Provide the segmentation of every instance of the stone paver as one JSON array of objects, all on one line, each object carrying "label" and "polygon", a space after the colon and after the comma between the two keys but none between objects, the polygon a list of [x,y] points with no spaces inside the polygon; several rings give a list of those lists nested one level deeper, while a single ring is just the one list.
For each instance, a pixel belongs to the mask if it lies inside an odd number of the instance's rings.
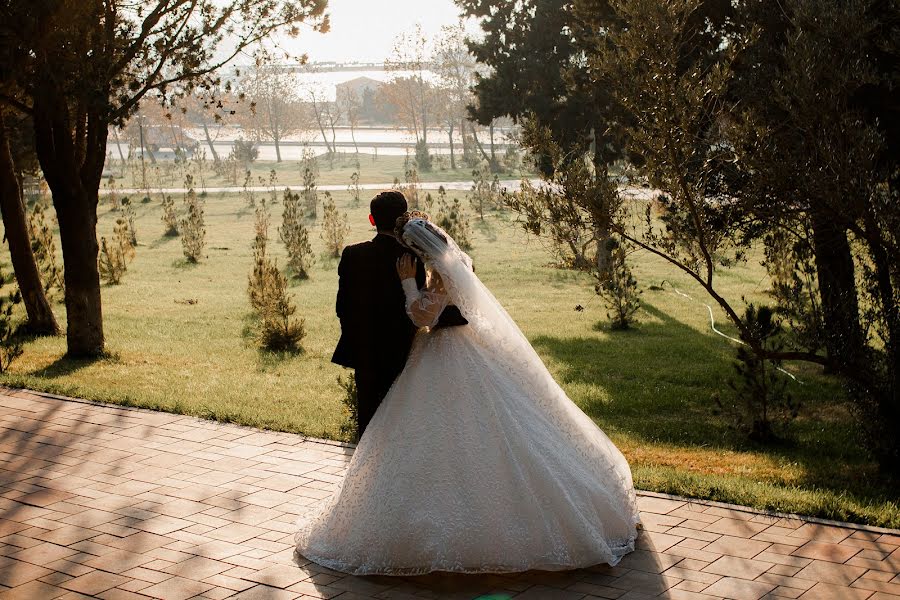
[{"label": "stone paver", "polygon": [[352,577],[330,571],[293,554],[293,527],[298,517],[326,498],[343,476],[353,448],[336,443],[181,416],[84,402],[0,387],[0,598],[53,599],[285,599],[389,600],[459,598],[570,600],[671,598],[692,600],[777,598],[900,600],[900,532],[817,523],[802,518],[764,515],[750,510],[639,492],[644,526],[636,551],[615,567],[602,565],[571,572],[467,576],[434,574],[418,577]]}]

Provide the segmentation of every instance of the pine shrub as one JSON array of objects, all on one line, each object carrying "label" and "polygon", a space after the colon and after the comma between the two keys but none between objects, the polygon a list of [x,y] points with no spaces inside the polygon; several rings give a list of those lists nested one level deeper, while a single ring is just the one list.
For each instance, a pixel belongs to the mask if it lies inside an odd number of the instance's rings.
[{"label": "pine shrub", "polygon": [[193,188],[190,188],[185,200],[187,211],[185,218],[181,220],[181,238],[185,259],[191,263],[197,263],[202,257],[203,250],[205,246],[205,239],[206,231],[204,225],[204,212],[203,207]]},{"label": "pine shrub", "polygon": [[360,176],[358,169],[351,174],[351,183],[348,187],[347,190],[351,198],[351,207],[357,207],[360,205],[361,197],[361,189],[359,184]]},{"label": "pine shrub", "polygon": [[53,232],[43,204],[37,202],[29,213],[28,222],[28,231],[33,253],[40,273],[45,292],[51,297],[62,297],[65,289],[63,268],[57,260],[56,249]]},{"label": "pine shrub", "polygon": [[304,150],[301,165],[303,184],[302,196],[307,216],[313,218],[317,217],[318,198],[317,187],[317,182],[319,170],[317,159],[310,150]]},{"label": "pine shrub", "polygon": [[108,241],[105,236],[101,238],[100,251],[98,259],[100,276],[108,285],[118,285],[127,270],[127,263],[134,255],[134,247],[131,243],[131,235],[125,218],[119,217],[116,221],[112,238]]},{"label": "pine shrub", "polygon": [[[780,437],[785,433],[788,423],[798,416],[800,406],[787,391],[787,376],[779,372],[782,363],[762,359],[746,345],[738,346],[734,365],[736,377],[727,383],[735,393],[734,403],[728,408],[718,399],[719,408],[730,410],[737,427],[751,439],[764,442]],[[775,313],[770,307],[749,304],[745,311],[744,320],[749,330],[763,348],[775,351],[783,350],[783,328],[775,317]],[[741,335],[742,341],[749,342],[749,336]]]},{"label": "pine shrub", "polygon": [[343,249],[346,235],[350,233],[349,220],[347,213],[339,213],[335,203],[330,193],[325,191],[325,199],[323,203],[323,217],[321,237],[325,241],[327,253],[334,258],[339,258]]},{"label": "pine shrub", "polygon": [[437,217],[435,222],[453,238],[461,249],[468,251],[473,248],[470,237],[470,226],[469,219],[464,210],[458,198],[454,198],[450,202],[447,197],[446,190],[441,186],[438,191]]},{"label": "pine shrub", "polygon": [[293,193],[289,188],[284,191],[283,200],[282,226],[278,229],[280,238],[285,245],[288,256],[288,266],[296,279],[307,279],[314,259],[312,248],[310,243],[308,230],[303,221],[301,211],[299,194]]},{"label": "pine shrub", "polygon": [[14,326],[13,314],[16,306],[21,302],[21,295],[18,287],[14,285],[14,279],[12,275],[8,277],[0,270],[0,288],[10,284],[14,286],[14,290],[0,296],[0,373],[6,372],[14,361],[23,353],[22,344]]},{"label": "pine shrub", "polygon": [[162,220],[165,226],[164,236],[169,237],[173,237],[179,235],[178,223],[178,219],[174,201],[171,196],[164,196],[162,203]]},{"label": "pine shrub", "polygon": [[626,249],[623,244],[611,238],[607,242],[611,255],[611,262],[608,269],[604,271],[595,270],[594,274],[598,281],[595,287],[595,291],[603,300],[608,310],[607,315],[611,322],[612,330],[627,330],[636,322],[636,314],[641,307],[640,298],[641,291],[628,263]]},{"label": "pine shrub", "polygon": [[287,280],[278,268],[277,263],[267,256],[269,215],[264,206],[256,210],[255,231],[253,246],[254,263],[248,282],[248,294],[250,303],[260,322],[258,341],[262,348],[274,351],[297,351],[305,334],[304,320],[293,317],[298,310],[287,293]]}]

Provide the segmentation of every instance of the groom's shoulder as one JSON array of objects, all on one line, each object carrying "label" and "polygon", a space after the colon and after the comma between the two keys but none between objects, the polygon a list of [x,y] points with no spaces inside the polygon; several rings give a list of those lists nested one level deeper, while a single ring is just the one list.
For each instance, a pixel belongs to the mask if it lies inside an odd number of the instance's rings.
[{"label": "groom's shoulder", "polygon": [[370,241],[361,242],[345,246],[342,252],[342,258],[364,254],[368,251],[370,251],[370,247],[374,244]]}]

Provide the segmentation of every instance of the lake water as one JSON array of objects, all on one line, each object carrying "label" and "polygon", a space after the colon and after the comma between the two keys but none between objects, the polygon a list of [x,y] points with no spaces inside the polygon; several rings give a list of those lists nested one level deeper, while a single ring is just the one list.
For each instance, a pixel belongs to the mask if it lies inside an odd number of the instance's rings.
[{"label": "lake water", "polygon": [[[377,127],[371,128],[356,128],[352,135],[349,127],[336,128],[334,138],[339,152],[351,153],[355,151],[353,140],[354,135],[361,153],[401,156],[414,153],[415,135],[402,129]],[[321,133],[316,131],[290,137],[281,143],[282,158],[286,160],[299,160],[305,148],[309,148],[316,155],[325,154],[326,147]],[[216,152],[223,158],[230,153],[235,139],[242,134],[239,128],[222,127],[210,132]],[[449,137],[447,131],[438,129],[429,129],[427,137],[432,154],[449,154]],[[503,152],[506,144],[512,143],[509,137],[511,131],[495,128],[494,139],[498,152]],[[262,141],[259,145],[259,160],[276,160],[274,143]],[[209,149],[205,142],[202,129],[188,129],[187,133],[200,143],[200,148],[210,157]],[[115,159],[119,159],[119,149],[111,137],[107,151]],[[454,131],[454,153],[462,152],[461,135]],[[479,133],[479,140],[487,152],[490,143],[487,132]],[[172,149],[163,148],[157,156],[163,159],[173,158]],[[128,157],[128,146],[123,141],[121,151]],[[329,143],[332,134],[328,129]]]}]

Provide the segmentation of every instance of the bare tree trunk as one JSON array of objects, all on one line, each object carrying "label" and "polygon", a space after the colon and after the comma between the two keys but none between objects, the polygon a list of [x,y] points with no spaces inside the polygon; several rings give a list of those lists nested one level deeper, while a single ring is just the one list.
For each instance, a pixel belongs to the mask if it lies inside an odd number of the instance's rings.
[{"label": "bare tree trunk", "polygon": [[812,208],[811,216],[816,265],[823,310],[825,330],[825,345],[829,357],[843,365],[851,365],[862,359],[863,339],[859,316],[859,307],[852,254],[845,229],[825,212]]},{"label": "bare tree trunk", "polygon": [[0,110],[0,209],[15,275],[27,311],[27,328],[30,333],[41,335],[55,335],[59,333],[59,327],[46,296],[29,237],[24,203],[8,141],[3,114]]},{"label": "bare tree trunk", "polygon": [[318,126],[327,150],[329,154],[333,154],[333,150],[329,142],[325,131],[324,124],[322,120],[322,116],[320,110],[319,110],[317,101],[313,97],[313,106],[314,112]]},{"label": "bare tree trunk", "polygon": [[218,154],[214,147],[213,142],[210,135],[207,123],[204,120],[203,127],[206,142],[211,152],[211,154],[215,163],[218,163],[220,159]]},{"label": "bare tree trunk", "polygon": [[494,131],[494,121],[492,120],[489,125],[490,147],[490,162],[492,166],[492,170],[493,172],[496,164],[495,146]]},{"label": "bare tree trunk", "polygon": [[456,169],[456,165],[454,151],[453,132],[454,134],[454,122],[451,118],[448,123],[449,129],[448,137],[449,141],[450,151],[450,155],[451,169],[454,170]]},{"label": "bare tree trunk", "polygon": [[125,170],[126,160],[123,152],[122,151],[122,147],[118,133],[117,129],[113,127],[113,133],[115,140],[116,145],[118,152],[121,161],[122,167],[120,172],[123,179],[125,175]]},{"label": "bare tree trunk", "polygon": [[490,165],[491,161],[491,158],[485,151],[482,145],[478,139],[476,130],[474,124],[470,124],[473,140],[475,144],[485,161],[487,161]]},{"label": "bare tree trunk", "polygon": [[58,218],[65,273],[65,299],[67,315],[67,355],[73,357],[100,357],[104,352],[104,339],[98,257],[99,248],[96,233],[98,194],[105,154],[108,124],[100,115],[71,108],[51,81],[44,81],[34,98],[33,114],[37,155],[51,191]]}]

